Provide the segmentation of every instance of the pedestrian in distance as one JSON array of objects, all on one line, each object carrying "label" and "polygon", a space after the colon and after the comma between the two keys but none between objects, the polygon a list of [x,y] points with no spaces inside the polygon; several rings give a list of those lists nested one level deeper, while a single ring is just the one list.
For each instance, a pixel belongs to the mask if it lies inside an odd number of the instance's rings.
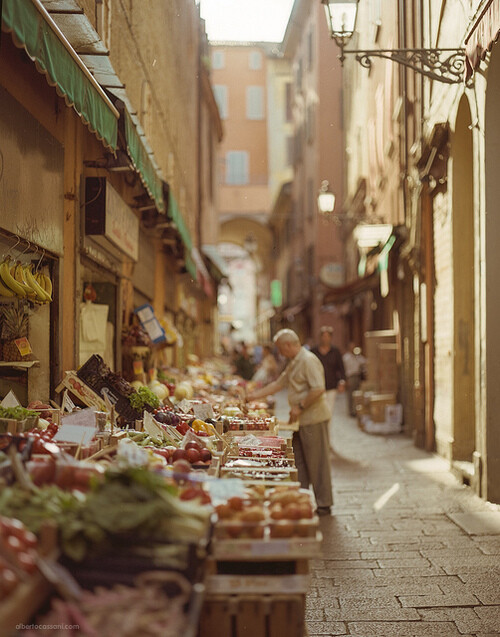
[{"label": "pedestrian in distance", "polygon": [[266,385],[275,380],[278,374],[278,365],[273,353],[273,349],[271,345],[265,344],[262,348],[263,353],[262,360],[258,366],[252,380],[256,382],[261,386]]},{"label": "pedestrian in distance", "polygon": [[[341,353],[339,349],[332,344],[333,330],[332,326],[321,326],[320,333],[319,344],[312,348],[311,352],[321,361],[325,373],[326,393],[326,399],[330,410],[331,416],[333,416],[336,394],[344,392],[346,377]],[[330,454],[335,454],[330,438],[329,441]]]},{"label": "pedestrian in distance", "polygon": [[234,359],[234,372],[245,380],[251,380],[255,371],[255,365],[245,342],[242,341],[239,346]]},{"label": "pedestrian in distance", "polygon": [[347,407],[349,415],[353,417],[356,416],[353,399],[353,392],[358,390],[365,374],[366,359],[361,352],[361,348],[357,346],[354,342],[349,342],[348,349],[343,356],[343,361],[347,380],[346,383]]},{"label": "pedestrian in distance", "polygon": [[249,401],[273,394],[286,387],[288,391],[288,400],[290,407],[290,423],[298,422],[298,431],[294,431],[292,442],[299,481],[303,489],[312,485],[317,503],[317,514],[322,515],[329,515],[333,502],[330,463],[328,455],[328,426],[331,415],[325,397],[325,376],[322,365],[316,356],[301,346],[300,340],[296,333],[288,328],[278,331],[273,340],[280,354],[288,360],[288,364],[277,379],[264,387],[256,390],[246,396]]}]

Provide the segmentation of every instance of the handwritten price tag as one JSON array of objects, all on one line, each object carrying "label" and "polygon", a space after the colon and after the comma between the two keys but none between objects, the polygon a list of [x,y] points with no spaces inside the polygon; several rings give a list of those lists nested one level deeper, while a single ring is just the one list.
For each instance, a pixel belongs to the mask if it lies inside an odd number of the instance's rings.
[{"label": "handwritten price tag", "polygon": [[21,337],[23,338],[15,339],[15,341],[14,341],[18,350],[22,357],[32,353],[32,349],[30,344],[27,338],[25,337]]},{"label": "handwritten price tag", "polygon": [[212,405],[208,403],[202,403],[200,404],[195,404],[193,408],[194,413],[195,417],[204,421],[207,419],[213,419],[214,415]]}]

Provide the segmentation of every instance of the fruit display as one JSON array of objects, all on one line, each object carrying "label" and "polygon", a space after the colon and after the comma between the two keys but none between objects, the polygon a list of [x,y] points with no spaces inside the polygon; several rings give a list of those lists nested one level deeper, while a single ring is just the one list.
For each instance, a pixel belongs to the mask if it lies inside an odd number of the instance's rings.
[{"label": "fruit display", "polygon": [[38,619],[36,635],[40,637],[49,637],[54,634],[53,626],[60,626],[69,623],[77,627],[72,633],[87,637],[100,637],[106,635],[119,635],[123,637],[159,637],[175,637],[186,634],[188,621],[185,609],[191,595],[192,585],[181,575],[174,573],[145,573],[138,576],[132,586],[117,585],[110,588],[98,587],[93,591],[84,591],[77,603],[66,602],[59,599],[54,599],[50,613]]},{"label": "fruit display", "polygon": [[0,296],[11,298],[15,297],[32,301],[33,303],[44,304],[52,302],[52,282],[49,276],[38,269],[33,270],[33,266],[31,263],[25,264],[13,262],[8,256],[0,265]]},{"label": "fruit display", "polygon": [[0,311],[1,327],[0,335],[3,341],[2,354],[2,359],[7,362],[11,362],[30,361],[35,359],[32,353],[22,354],[15,340],[28,337],[28,316],[27,309],[24,304],[17,307],[13,305],[4,306]]},{"label": "fruit display", "polygon": [[232,497],[224,504],[220,504],[215,508],[218,518],[218,522],[215,529],[215,537],[219,539],[260,539],[264,538],[268,516],[266,509],[262,504],[255,504],[250,498]]}]

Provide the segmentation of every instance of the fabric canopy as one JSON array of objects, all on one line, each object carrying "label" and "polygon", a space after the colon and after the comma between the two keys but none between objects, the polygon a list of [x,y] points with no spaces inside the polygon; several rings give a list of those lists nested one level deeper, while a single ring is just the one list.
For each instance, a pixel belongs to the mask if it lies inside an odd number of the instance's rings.
[{"label": "fabric canopy", "polygon": [[497,40],[500,34],[500,0],[489,0],[479,16],[465,40],[466,56],[466,80],[470,79],[476,69],[478,69],[481,62]]},{"label": "fabric canopy", "polygon": [[34,61],[39,72],[45,75],[48,83],[56,88],[57,93],[65,99],[67,105],[74,108],[83,121],[104,145],[114,151],[117,145],[118,119],[118,112],[97,82],[92,76],[47,12],[38,0],[3,0],[2,26],[5,31],[11,32],[16,46],[25,49],[30,58]]},{"label": "fabric canopy", "polygon": [[197,268],[191,256],[193,245],[192,239],[174,195],[170,191],[169,196],[168,215],[173,221],[186,248],[186,268],[193,278],[197,279]]},{"label": "fabric canopy", "polygon": [[163,183],[140,136],[129,112],[125,108],[124,112],[125,120],[125,132],[127,151],[133,163],[135,168],[139,174],[142,182],[148,193],[153,200],[159,212],[165,212],[165,205],[163,195]]}]

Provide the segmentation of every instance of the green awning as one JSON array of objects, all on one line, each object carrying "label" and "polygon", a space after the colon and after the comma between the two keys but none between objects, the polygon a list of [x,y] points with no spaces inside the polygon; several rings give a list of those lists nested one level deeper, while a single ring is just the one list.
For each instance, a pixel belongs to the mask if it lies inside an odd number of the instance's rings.
[{"label": "green awning", "polygon": [[186,249],[186,268],[193,278],[197,278],[197,271],[196,266],[191,256],[193,245],[192,239],[176,200],[171,191],[169,197],[168,215],[174,223],[181,237]]},{"label": "green awning", "polygon": [[165,207],[163,195],[163,186],[161,178],[158,173],[130,115],[128,111],[124,108],[125,122],[125,132],[127,151],[133,163],[135,168],[139,174],[142,182],[148,193],[153,200],[159,212],[165,212]]},{"label": "green awning", "polygon": [[16,46],[24,48],[29,56],[35,63],[38,71],[45,75],[48,83],[56,88],[57,93],[65,99],[67,105],[74,108],[85,124],[105,145],[115,151],[117,144],[118,118],[119,114],[100,86],[90,73],[42,5],[38,0],[3,0],[2,26],[5,31],[11,32]]}]

